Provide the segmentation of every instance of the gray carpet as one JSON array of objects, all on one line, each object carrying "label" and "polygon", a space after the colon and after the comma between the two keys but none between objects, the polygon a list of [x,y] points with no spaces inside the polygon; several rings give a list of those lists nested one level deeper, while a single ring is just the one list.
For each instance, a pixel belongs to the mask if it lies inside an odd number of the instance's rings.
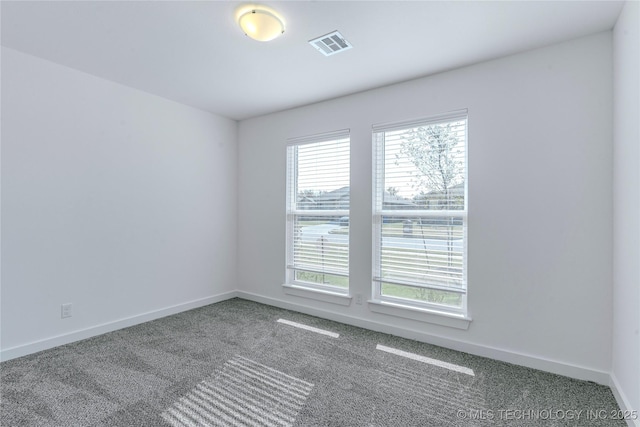
[{"label": "gray carpet", "polygon": [[[326,426],[625,426],[625,422],[610,419],[611,412],[618,409],[610,388],[475,356],[238,299],[234,299],[2,363],[0,425],[5,426]],[[338,338],[277,321],[281,319],[339,334]]]}]

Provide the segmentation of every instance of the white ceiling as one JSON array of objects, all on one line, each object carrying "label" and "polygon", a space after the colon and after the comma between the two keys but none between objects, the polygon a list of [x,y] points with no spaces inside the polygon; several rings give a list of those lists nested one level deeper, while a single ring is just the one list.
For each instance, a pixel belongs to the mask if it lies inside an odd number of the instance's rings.
[{"label": "white ceiling", "polygon": [[[286,34],[270,43],[256,42],[245,36],[234,21],[234,11],[246,1],[72,1],[18,2],[2,1],[2,45],[170,99],[237,120],[307,104],[443,71],[589,34],[612,29],[622,7],[619,1],[502,1],[445,1],[271,1],[263,3],[279,11],[287,21]],[[326,58],[307,43],[311,39],[338,29],[354,48]]]}]

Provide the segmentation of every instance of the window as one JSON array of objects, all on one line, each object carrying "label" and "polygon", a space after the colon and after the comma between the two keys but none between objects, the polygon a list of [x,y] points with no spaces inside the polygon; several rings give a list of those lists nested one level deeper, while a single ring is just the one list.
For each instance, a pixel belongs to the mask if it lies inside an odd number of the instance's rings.
[{"label": "window", "polygon": [[323,290],[344,293],[348,291],[349,231],[349,215],[350,193],[349,189],[350,169],[350,142],[348,130],[329,134],[289,140],[287,150],[287,283]]},{"label": "window", "polygon": [[374,300],[417,308],[425,308],[457,314],[466,314],[466,292],[467,162],[466,150],[467,140],[467,110],[418,121],[374,126],[373,135],[375,163],[374,168],[373,266]]}]

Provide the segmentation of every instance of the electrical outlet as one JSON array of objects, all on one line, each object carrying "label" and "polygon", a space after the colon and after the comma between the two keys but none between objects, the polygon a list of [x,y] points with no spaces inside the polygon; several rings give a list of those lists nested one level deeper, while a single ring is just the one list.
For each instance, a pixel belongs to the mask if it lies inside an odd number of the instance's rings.
[{"label": "electrical outlet", "polygon": [[61,318],[67,318],[72,317],[72,305],[71,303],[61,304]]},{"label": "electrical outlet", "polygon": [[363,298],[362,294],[359,293],[355,295],[355,303],[358,305],[362,305],[363,303]]}]

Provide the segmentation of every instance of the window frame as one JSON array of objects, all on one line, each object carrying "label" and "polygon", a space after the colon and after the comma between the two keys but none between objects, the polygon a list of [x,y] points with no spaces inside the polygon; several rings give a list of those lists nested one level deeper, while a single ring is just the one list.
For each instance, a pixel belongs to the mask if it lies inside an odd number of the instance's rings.
[{"label": "window frame", "polygon": [[[286,190],[286,239],[285,292],[293,295],[302,296],[296,289],[304,291],[316,291],[327,295],[330,299],[326,301],[345,305],[343,296],[349,296],[349,234],[347,234],[347,251],[345,272],[328,269],[323,270],[296,268],[295,262],[295,241],[296,233],[295,229],[296,219],[300,216],[308,216],[333,218],[338,217],[347,217],[349,222],[348,226],[350,231],[350,200],[348,209],[299,209],[297,205],[298,183],[298,162],[290,148],[317,143],[336,141],[346,139],[349,154],[348,173],[350,178],[350,151],[351,145],[349,128],[348,129],[295,138],[287,139]],[[296,279],[296,271],[303,271],[315,273],[324,273],[347,278],[347,287],[309,282]],[[290,174],[296,174],[295,180]],[[337,299],[331,295],[337,295]],[[350,185],[350,180],[346,185]]]},{"label": "window frame", "polygon": [[[468,111],[465,109],[413,120],[379,124],[372,126],[373,161],[372,170],[372,277],[372,299],[370,307],[373,311],[385,313],[389,311],[378,307],[387,306],[394,310],[407,309],[414,313],[422,311],[428,313],[468,319],[468,271],[467,267],[468,257],[468,181],[469,159],[468,150],[469,128]],[[464,121],[464,206],[462,210],[417,209],[413,210],[384,209],[383,204],[385,188],[385,149],[384,138],[380,141],[377,134],[449,122],[458,121]],[[383,220],[384,216],[400,216],[410,218],[462,217],[462,286],[458,289],[433,284],[412,282],[397,280],[382,280],[382,232]],[[461,303],[460,307],[406,298],[396,297],[382,294],[382,282],[408,286],[417,285],[427,289],[442,290],[461,294]],[[406,317],[415,318],[411,315]]]}]

